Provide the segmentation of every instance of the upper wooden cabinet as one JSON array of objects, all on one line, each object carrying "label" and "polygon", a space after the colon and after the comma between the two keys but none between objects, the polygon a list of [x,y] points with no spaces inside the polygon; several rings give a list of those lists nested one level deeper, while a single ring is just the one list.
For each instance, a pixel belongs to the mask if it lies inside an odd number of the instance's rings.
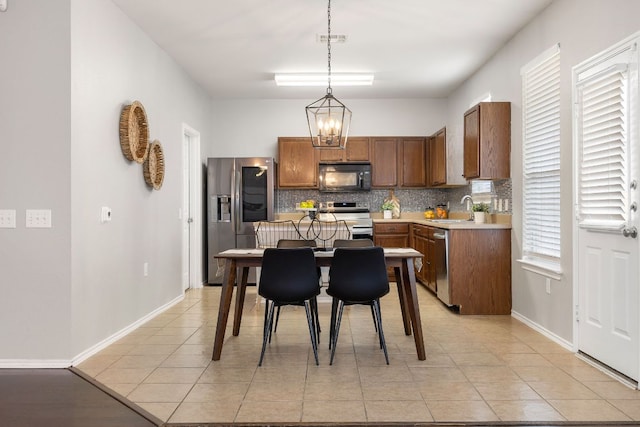
[{"label": "upper wooden cabinet", "polygon": [[431,137],[427,141],[428,148],[427,152],[428,157],[427,180],[427,186],[437,186],[447,184],[446,141],[446,128],[442,128]]},{"label": "upper wooden cabinet", "polygon": [[338,149],[319,149],[319,162],[351,162],[368,161],[370,160],[369,151],[369,137],[348,137],[346,146],[344,150]]},{"label": "upper wooden cabinet", "polygon": [[479,178],[484,179],[505,179],[510,177],[510,153],[511,119],[510,114],[511,110],[509,102],[481,102],[464,113],[464,131],[463,142],[464,154],[463,175],[467,180]]},{"label": "upper wooden cabinet", "polygon": [[427,187],[427,151],[426,138],[420,137],[404,137],[397,140],[398,172],[399,180],[398,185],[401,187]]},{"label": "upper wooden cabinet", "polygon": [[278,140],[278,186],[282,188],[317,188],[318,183],[317,180],[318,175],[316,155],[317,150],[313,147],[309,138],[281,137]]},{"label": "upper wooden cabinet", "polygon": [[397,170],[397,165],[398,161],[397,152],[396,138],[392,137],[375,137],[370,139],[370,150],[372,169],[372,187],[395,187],[398,185]]},{"label": "upper wooden cabinet", "polygon": [[426,169],[427,155],[426,137],[371,137],[370,142],[370,153],[372,168],[372,187],[376,188],[387,187],[394,187],[417,188],[426,187],[427,179]]}]

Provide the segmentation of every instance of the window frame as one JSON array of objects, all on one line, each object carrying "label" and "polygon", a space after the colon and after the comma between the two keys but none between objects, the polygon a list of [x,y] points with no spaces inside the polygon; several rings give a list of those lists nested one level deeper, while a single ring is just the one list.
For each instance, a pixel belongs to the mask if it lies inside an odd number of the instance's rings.
[{"label": "window frame", "polygon": [[[561,137],[560,114],[561,93],[560,62],[560,44],[555,44],[521,68],[522,88],[522,143],[523,147],[522,162],[522,258],[517,260],[524,269],[558,280],[562,277],[561,258],[561,173]],[[528,205],[543,203],[548,200],[558,201],[555,206],[550,201],[545,211],[547,220],[552,220],[554,225],[550,231],[541,223],[540,219],[529,213],[535,211]],[[544,84],[531,84],[537,80],[544,81]],[[544,136],[539,133],[540,127],[544,129]]]}]

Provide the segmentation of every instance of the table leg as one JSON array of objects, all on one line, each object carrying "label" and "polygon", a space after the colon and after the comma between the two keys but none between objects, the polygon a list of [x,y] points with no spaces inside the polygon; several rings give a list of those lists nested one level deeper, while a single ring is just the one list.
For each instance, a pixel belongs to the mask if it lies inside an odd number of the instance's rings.
[{"label": "table leg", "polygon": [[413,262],[413,258],[404,258],[402,264],[402,272],[404,288],[412,323],[414,338],[419,361],[420,360],[425,360],[426,358],[419,306],[417,295],[416,284]]},{"label": "table leg", "polygon": [[238,284],[238,288],[236,298],[236,303],[234,319],[233,333],[234,337],[239,335],[242,313],[245,297],[248,278],[249,271],[249,267],[242,267],[242,275],[240,283]]},{"label": "table leg", "polygon": [[236,261],[233,259],[227,259],[225,262],[225,270],[223,278],[222,289],[220,300],[218,317],[214,342],[212,360],[219,360],[221,355],[227,321],[230,309],[232,299],[234,283],[236,279]]},{"label": "table leg", "polygon": [[406,335],[411,335],[411,321],[407,314],[406,307],[407,307],[402,275],[400,267],[394,267],[394,272],[396,280],[400,305],[404,327]]}]

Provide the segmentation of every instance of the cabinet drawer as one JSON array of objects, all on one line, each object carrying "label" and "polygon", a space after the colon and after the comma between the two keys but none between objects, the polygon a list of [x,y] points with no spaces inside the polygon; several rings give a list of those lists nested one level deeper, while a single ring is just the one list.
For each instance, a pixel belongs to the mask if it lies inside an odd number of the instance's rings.
[{"label": "cabinet drawer", "polygon": [[409,233],[409,223],[374,223],[374,234],[394,234]]},{"label": "cabinet drawer", "polygon": [[418,236],[428,238],[432,238],[433,234],[433,229],[429,227],[421,225],[413,225],[413,230],[414,236]]}]

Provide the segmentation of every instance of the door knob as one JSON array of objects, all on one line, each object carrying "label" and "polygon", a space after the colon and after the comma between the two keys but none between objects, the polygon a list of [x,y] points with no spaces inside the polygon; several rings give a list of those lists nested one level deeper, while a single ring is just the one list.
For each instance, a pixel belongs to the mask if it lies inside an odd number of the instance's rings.
[{"label": "door knob", "polygon": [[636,238],[637,236],[637,229],[634,225],[634,227],[628,228],[624,228],[622,232],[623,236],[626,237]]}]

